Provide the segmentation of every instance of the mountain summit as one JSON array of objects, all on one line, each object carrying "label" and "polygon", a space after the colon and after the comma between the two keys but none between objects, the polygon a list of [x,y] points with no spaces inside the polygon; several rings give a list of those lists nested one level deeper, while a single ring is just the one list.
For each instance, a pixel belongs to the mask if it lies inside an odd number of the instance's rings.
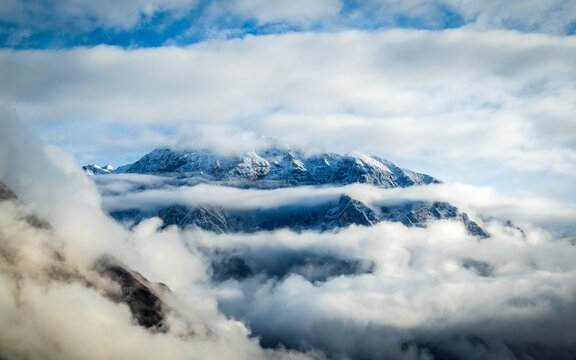
[{"label": "mountain summit", "polygon": [[[220,155],[208,150],[175,150],[167,148],[157,148],[134,163],[122,166],[117,169],[104,172],[92,171],[92,174],[119,173],[132,173],[166,175],[173,174],[181,178],[195,178],[205,182],[223,182],[229,185],[254,188],[274,188],[304,185],[346,185],[354,183],[365,183],[384,188],[403,187],[441,182],[428,175],[414,172],[378,157],[361,154],[342,155],[334,153],[321,153],[309,155],[301,151],[273,148],[257,152],[248,152],[241,155]],[[88,174],[92,168],[85,167]]]}]

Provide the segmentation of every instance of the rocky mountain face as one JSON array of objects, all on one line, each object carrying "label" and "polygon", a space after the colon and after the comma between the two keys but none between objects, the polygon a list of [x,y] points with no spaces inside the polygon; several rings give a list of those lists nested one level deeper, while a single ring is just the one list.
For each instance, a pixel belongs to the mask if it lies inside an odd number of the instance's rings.
[{"label": "rocky mountain face", "polygon": [[475,236],[485,237],[489,236],[477,223],[469,219],[466,213],[459,212],[457,208],[445,202],[439,202],[411,201],[392,206],[385,206],[381,207],[381,213],[380,220],[399,222],[409,227],[425,227],[427,222],[431,220],[438,220],[447,219],[458,220],[464,224],[468,233]]},{"label": "rocky mountain face", "polygon": [[165,314],[168,310],[167,306],[161,298],[163,292],[170,292],[169,288],[165,285],[160,283],[151,283],[140,274],[130,269],[113,257],[109,255],[104,255],[95,261],[93,266],[94,270],[106,278],[116,283],[120,286],[120,293],[106,292],[106,296],[118,303],[123,303],[127,304],[134,318],[139,325],[157,331],[166,331],[164,320]]},{"label": "rocky mountain face", "polygon": [[211,151],[193,150],[175,150],[164,148],[159,148],[144,156],[134,163],[122,166],[115,170],[102,168],[96,165],[88,165],[83,168],[88,174],[121,173],[152,174],[172,175],[181,178],[191,178],[202,179],[206,182],[222,182],[232,186],[256,188],[273,188],[303,185],[345,185],[355,183],[365,183],[385,188],[402,187],[435,183],[440,183],[440,181],[426,174],[417,173],[380,158],[361,154],[345,155],[326,153],[306,155],[303,151],[274,148],[257,152],[250,152],[240,155],[218,155]]},{"label": "rocky mountain face", "polygon": [[0,201],[14,200],[17,198],[15,194],[13,193],[11,189],[2,182],[0,182]]},{"label": "rocky mountain face", "polygon": [[325,231],[347,227],[352,225],[365,226],[372,226],[382,221],[399,222],[409,227],[426,227],[429,221],[436,220],[454,220],[462,222],[470,235],[488,237],[487,233],[475,222],[469,219],[467,214],[461,212],[455,207],[447,203],[418,201],[401,203],[397,205],[389,205],[374,209],[359,201],[353,199],[347,195],[342,195],[337,203],[329,202],[311,207],[302,207],[286,206],[273,209],[227,209],[209,206],[195,207],[180,205],[173,205],[152,211],[143,211],[136,209],[113,211],[109,214],[119,221],[136,224],[145,219],[153,217],[158,217],[163,220],[164,227],[175,225],[182,229],[193,227],[217,233],[252,233],[260,231],[268,231],[280,229],[289,229],[296,232],[307,231]]}]

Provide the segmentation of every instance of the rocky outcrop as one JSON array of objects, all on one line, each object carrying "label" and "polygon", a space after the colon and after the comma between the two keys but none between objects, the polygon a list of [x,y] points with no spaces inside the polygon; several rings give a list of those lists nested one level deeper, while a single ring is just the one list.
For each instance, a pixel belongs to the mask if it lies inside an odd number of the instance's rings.
[{"label": "rocky outcrop", "polygon": [[17,198],[13,191],[7,186],[2,182],[0,180],[0,202],[5,201],[12,200],[16,200]]},{"label": "rocky outcrop", "polygon": [[337,206],[329,210],[324,217],[323,229],[341,228],[349,226],[353,224],[367,226],[371,226],[379,222],[379,220],[374,211],[360,201],[352,199],[349,195],[342,195]]},{"label": "rocky outcrop", "polygon": [[161,292],[170,292],[167,286],[159,283],[153,284],[137,272],[131,270],[114,258],[110,256],[103,256],[94,263],[94,270],[103,276],[118,284],[120,288],[120,293],[115,293],[111,291],[106,292],[106,296],[116,302],[127,304],[136,322],[143,327],[154,329],[156,331],[167,331],[164,322],[167,305],[161,299]]}]

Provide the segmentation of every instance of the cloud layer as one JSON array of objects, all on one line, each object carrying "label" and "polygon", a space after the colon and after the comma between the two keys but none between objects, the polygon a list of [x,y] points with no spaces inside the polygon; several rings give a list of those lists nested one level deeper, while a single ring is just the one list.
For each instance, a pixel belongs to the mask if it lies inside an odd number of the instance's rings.
[{"label": "cloud layer", "polygon": [[523,232],[494,221],[487,224],[492,237],[480,241],[467,235],[460,224],[442,220],[427,229],[406,228],[397,224],[383,223],[370,228],[352,227],[335,234],[304,233],[299,235],[284,231],[251,235],[216,235],[200,232],[187,233],[188,241],[206,247],[216,247],[240,256],[255,269],[263,262],[281,262],[294,251],[305,251],[339,258],[371,261],[376,263],[374,273],[336,276],[325,281],[311,282],[304,277],[301,269],[279,280],[258,276],[224,282],[217,286],[217,293],[222,311],[247,322],[256,333],[261,335],[265,344],[274,345],[278,342],[302,349],[312,346],[333,354],[343,352],[355,358],[440,358],[444,355],[466,358],[500,357],[504,359],[522,358],[529,355],[538,357],[571,356],[575,339],[564,336],[572,326],[565,319],[574,313],[574,270],[571,259],[575,246],[567,240],[556,239],[541,229],[526,227]]},{"label": "cloud layer", "polygon": [[[297,33],[208,42],[183,48],[173,47],[128,50],[104,46],[63,51],[0,51],[0,64],[4,70],[0,90],[2,101],[15,107],[24,120],[38,128],[46,139],[75,150],[83,161],[119,161],[114,154],[129,153],[123,162],[134,161],[152,147],[164,144],[177,134],[186,134],[184,143],[236,148],[271,138],[299,145],[314,145],[341,152],[358,150],[379,155],[417,170],[434,174],[449,181],[486,183],[519,181],[520,187],[537,189],[539,183],[547,183],[550,194],[576,175],[574,125],[575,71],[571,61],[576,55],[576,44],[573,38],[499,31],[481,33],[464,30],[429,31],[391,30],[374,32],[351,31],[327,34]],[[521,174],[536,174],[547,176],[543,182]],[[64,129],[74,129],[70,136]]]}]

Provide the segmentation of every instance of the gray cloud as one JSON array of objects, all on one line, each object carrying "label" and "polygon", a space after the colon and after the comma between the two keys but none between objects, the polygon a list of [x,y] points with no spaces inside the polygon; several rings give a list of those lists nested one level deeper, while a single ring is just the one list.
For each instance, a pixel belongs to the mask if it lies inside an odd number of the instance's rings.
[{"label": "gray cloud", "polygon": [[[281,342],[300,348],[314,346],[332,353],[344,352],[356,358],[378,358],[385,356],[410,359],[432,354],[438,358],[450,355],[460,358],[481,358],[492,355],[511,360],[540,352],[539,357],[570,356],[574,351],[574,337],[564,335],[572,326],[566,319],[574,313],[575,271],[571,259],[575,250],[570,242],[554,238],[540,229],[526,229],[526,238],[512,228],[490,226],[491,238],[479,241],[466,235],[459,224],[442,221],[426,230],[405,228],[396,224],[383,224],[370,228],[350,228],[337,234],[323,235],[311,233],[298,235],[285,232],[251,235],[219,235],[197,232],[187,235],[190,242],[200,241],[202,245],[230,249],[248,247],[255,254],[262,254],[268,262],[283,261],[269,249],[301,249],[375,261],[376,267],[374,273],[351,276],[339,276],[320,283],[312,283],[296,273],[279,281],[255,278],[223,282],[217,287],[222,311],[244,320],[271,345]],[[482,274],[465,265],[468,258],[488,264],[494,268],[489,274]],[[247,262],[258,261],[256,256],[244,251]]]}]

